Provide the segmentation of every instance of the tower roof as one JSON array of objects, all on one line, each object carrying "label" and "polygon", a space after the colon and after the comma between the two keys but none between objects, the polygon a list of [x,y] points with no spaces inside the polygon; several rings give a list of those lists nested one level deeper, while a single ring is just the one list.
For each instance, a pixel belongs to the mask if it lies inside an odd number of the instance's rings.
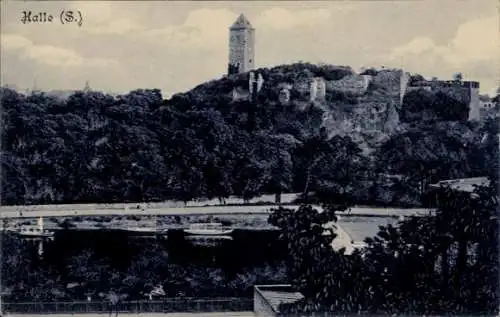
[{"label": "tower roof", "polygon": [[240,14],[240,15],[230,28],[231,29],[253,29],[253,27],[249,21],[244,14]]}]

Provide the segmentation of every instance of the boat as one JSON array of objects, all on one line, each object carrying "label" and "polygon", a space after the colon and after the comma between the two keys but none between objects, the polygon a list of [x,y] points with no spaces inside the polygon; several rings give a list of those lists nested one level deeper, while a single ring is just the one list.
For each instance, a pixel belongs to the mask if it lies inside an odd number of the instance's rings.
[{"label": "boat", "polygon": [[158,234],[159,232],[156,228],[148,227],[129,227],[125,229],[125,231],[130,232],[134,234],[143,235],[151,235]]},{"label": "boat", "polygon": [[158,223],[157,216],[155,216],[153,222],[151,226],[133,227],[128,227],[125,229],[126,231],[142,235],[152,235],[161,233],[161,230],[158,229]]},{"label": "boat", "polygon": [[156,228],[146,227],[129,227],[125,230],[129,231],[141,233],[153,233],[157,232],[157,230]]},{"label": "boat", "polygon": [[36,238],[47,237],[53,237],[55,233],[47,230],[40,230],[37,228],[30,228],[24,227],[14,231],[13,232],[21,236],[26,237]]},{"label": "boat", "polygon": [[16,234],[25,237],[34,238],[53,237],[55,233],[44,229],[44,225],[42,216],[38,220],[38,226],[23,226],[16,228],[15,228],[8,230]]},{"label": "boat", "polygon": [[188,229],[184,229],[184,232],[190,235],[207,236],[223,236],[230,235],[234,230],[229,228],[225,228],[221,223],[192,223]]}]

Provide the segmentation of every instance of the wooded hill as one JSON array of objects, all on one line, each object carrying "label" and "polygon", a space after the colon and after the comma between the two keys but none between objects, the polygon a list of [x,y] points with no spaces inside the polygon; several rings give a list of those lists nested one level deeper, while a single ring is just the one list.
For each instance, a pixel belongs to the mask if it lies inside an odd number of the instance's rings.
[{"label": "wooded hill", "polygon": [[243,100],[233,101],[231,95],[234,87],[245,85],[248,74],[236,75],[205,83],[165,101],[157,89],[136,90],[116,97],[93,91],[77,92],[66,99],[50,97],[43,93],[22,94],[2,87],[2,204],[23,204],[158,201],[173,199],[185,201],[200,197],[221,198],[236,195],[248,198],[267,193],[327,191],[358,203],[413,206],[423,204],[422,196],[428,184],[442,179],[487,175],[498,147],[497,123],[468,123],[464,118],[468,106],[445,95],[419,91],[410,92],[399,107],[394,107],[401,119],[388,132],[384,127],[354,132],[339,128],[339,122],[345,121],[353,107],[361,107],[376,101],[394,105],[394,98],[382,84],[371,85],[366,93],[357,95],[329,89],[323,102],[310,102],[300,89],[292,89],[290,102],[284,106],[278,101],[279,83],[291,82],[297,87],[308,78],[320,76],[328,80],[338,80],[354,72],[348,67],[299,63],[258,70],[266,80],[255,101]]}]

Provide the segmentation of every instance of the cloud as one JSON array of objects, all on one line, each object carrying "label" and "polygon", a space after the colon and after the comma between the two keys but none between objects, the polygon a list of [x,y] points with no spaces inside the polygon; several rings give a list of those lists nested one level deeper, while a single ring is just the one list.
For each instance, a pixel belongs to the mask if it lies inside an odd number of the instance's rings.
[{"label": "cloud", "polygon": [[168,45],[170,52],[191,50],[195,51],[199,50],[210,51],[218,50],[226,45],[228,40],[228,27],[237,19],[237,14],[227,9],[199,9],[190,12],[183,23],[179,25],[170,25],[163,28],[153,29],[143,33],[139,36],[163,45]]},{"label": "cloud", "polygon": [[312,26],[324,23],[330,20],[332,16],[332,11],[325,9],[314,9],[295,11],[293,12],[283,8],[273,8],[263,12],[255,21],[255,26],[264,29],[269,29],[282,30],[305,26]]},{"label": "cloud", "polygon": [[471,21],[460,26],[455,37],[452,42],[452,49],[454,53],[456,53],[451,56],[452,62],[459,63],[463,61],[472,60],[498,59],[500,55],[499,30],[499,22],[497,17],[490,17],[492,18],[475,20]]},{"label": "cloud", "polygon": [[335,9],[331,8],[329,9],[323,8],[292,11],[282,8],[274,8],[264,11],[255,21],[255,25],[263,29],[285,30],[298,27],[313,26],[331,22],[332,19],[336,13],[345,14],[355,9],[353,5],[345,5],[343,6],[336,6]]},{"label": "cloud", "polygon": [[137,20],[138,16],[134,15],[134,10],[125,10],[129,4],[124,3],[120,3],[117,5],[111,2],[106,2],[102,1],[96,2],[85,2],[78,1],[74,2],[71,2],[70,7],[73,11],[80,11],[83,17],[83,25],[82,30],[90,33],[99,34],[108,34],[123,35],[143,29],[141,23]]},{"label": "cloud", "polygon": [[21,59],[30,60],[49,65],[61,67],[76,67],[80,66],[93,67],[103,67],[113,65],[117,62],[112,60],[99,58],[86,58],[80,55],[72,49],[63,48],[49,45],[37,45],[28,39],[22,36],[14,34],[4,34],[1,39],[2,43],[2,50],[9,52],[16,52]]},{"label": "cloud", "polygon": [[483,19],[476,19],[462,24],[458,27],[454,37],[446,43],[439,45],[429,37],[418,37],[403,45],[393,48],[388,56],[380,58],[391,66],[402,67],[411,71],[415,71],[422,74],[438,76],[444,78],[450,78],[454,72],[462,72],[467,79],[480,81],[482,90],[489,91],[496,87],[495,76],[498,80],[498,58],[500,54],[500,41],[498,29],[498,19],[494,17]]},{"label": "cloud", "polygon": [[117,19],[96,25],[92,25],[85,27],[85,30],[90,33],[101,34],[106,34],[123,35],[131,33],[129,32],[134,32],[142,29],[142,26],[137,22],[132,20],[126,19],[120,18],[122,19]]},{"label": "cloud", "polygon": [[434,55],[434,58],[442,59],[446,62],[453,66],[460,66],[466,63],[482,61],[486,60],[495,62],[500,54],[500,46],[498,30],[498,18],[489,18],[470,21],[459,26],[455,36],[450,42],[445,45],[438,45],[430,37],[420,37],[416,38],[404,45],[394,48],[390,54],[390,60],[399,60],[411,57],[420,59],[421,55],[425,55],[428,57]]},{"label": "cloud", "polygon": [[[169,25],[165,27],[142,32],[137,34],[139,38],[147,39],[160,45],[168,45],[170,52],[176,51],[197,50],[216,52],[222,48],[226,48],[228,44],[228,28],[237,18],[240,13],[227,9],[204,8],[190,11],[182,24],[176,25]],[[345,5],[332,10],[323,8],[291,11],[291,10],[280,8],[273,8],[265,10],[259,15],[255,17],[251,16],[247,16],[253,25],[259,30],[273,31],[308,26],[313,26],[330,23],[335,12],[348,12],[355,7],[351,5]],[[263,38],[266,34],[259,31],[259,39]]]},{"label": "cloud", "polygon": [[29,40],[22,36],[11,34],[4,34],[1,38],[1,46],[3,50],[16,50],[25,48],[31,46],[33,43]]}]

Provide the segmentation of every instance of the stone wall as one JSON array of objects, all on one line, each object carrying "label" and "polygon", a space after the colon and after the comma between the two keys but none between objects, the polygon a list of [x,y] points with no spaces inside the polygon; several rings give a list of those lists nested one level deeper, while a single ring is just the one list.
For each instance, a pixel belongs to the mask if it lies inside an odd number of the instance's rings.
[{"label": "stone wall", "polygon": [[400,69],[388,69],[379,71],[377,75],[373,77],[371,82],[375,89],[384,89],[390,100],[400,108],[402,104],[402,93],[406,92],[406,87],[408,83],[409,79],[409,75]]},{"label": "stone wall", "polygon": [[333,81],[327,81],[326,86],[327,90],[335,90],[347,92],[360,95],[365,93],[373,77],[369,75],[359,75],[355,74],[353,75],[349,75],[339,80]]},{"label": "stone wall", "polygon": [[466,81],[462,82],[450,81],[432,80],[430,81],[423,81],[410,86],[406,89],[406,93],[417,90],[422,89],[435,93],[441,92],[461,102],[468,104],[469,108],[469,120],[480,120],[480,98],[479,83]]}]

